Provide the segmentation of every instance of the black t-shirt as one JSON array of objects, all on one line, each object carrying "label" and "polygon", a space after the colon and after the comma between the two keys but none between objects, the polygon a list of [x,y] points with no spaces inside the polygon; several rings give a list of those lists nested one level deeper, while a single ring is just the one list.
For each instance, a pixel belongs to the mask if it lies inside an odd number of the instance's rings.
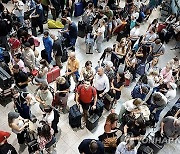
[{"label": "black t-shirt", "polygon": [[[68,89],[70,86],[69,82],[67,81],[63,84],[57,84],[57,90],[62,91]],[[59,93],[60,94],[58,95],[63,97],[67,94],[63,93]]]},{"label": "black t-shirt", "polygon": [[21,70],[17,73],[14,73],[14,77],[16,85],[21,89],[25,89],[23,88],[27,87],[28,84],[25,84],[21,86],[18,84],[21,83],[28,81],[28,75],[22,71]]},{"label": "black t-shirt", "polygon": [[53,51],[54,51],[58,52],[56,54],[56,56],[62,56],[62,52],[61,43],[62,43],[60,39],[58,39],[54,41],[53,46]]},{"label": "black t-shirt", "polygon": [[136,122],[131,120],[127,122],[128,129],[128,133],[132,133],[134,136],[145,135],[146,131],[146,126],[144,125],[140,125],[138,126],[134,123]]},{"label": "black t-shirt", "polygon": [[11,144],[6,143],[2,145],[0,145],[0,153],[3,154],[17,154],[17,153],[15,149]]},{"label": "black t-shirt", "polygon": [[[91,154],[93,153],[91,152],[90,151],[89,146],[91,141],[93,140],[91,139],[86,139],[84,140],[80,143],[80,144],[78,148],[80,153]],[[97,140],[96,141],[98,145],[98,148],[96,153],[93,154],[104,154],[104,145],[102,144],[103,143]]]},{"label": "black t-shirt", "polygon": [[75,23],[73,21],[70,25],[69,23],[69,29],[68,27],[69,32],[69,36],[72,38],[77,38],[77,27]]}]

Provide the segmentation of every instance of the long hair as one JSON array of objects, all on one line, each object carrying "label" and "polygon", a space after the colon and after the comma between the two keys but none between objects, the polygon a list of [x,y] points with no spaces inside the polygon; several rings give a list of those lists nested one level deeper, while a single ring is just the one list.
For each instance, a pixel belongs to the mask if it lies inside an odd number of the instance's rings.
[{"label": "long hair", "polygon": [[48,141],[50,140],[52,135],[51,134],[51,127],[46,123],[45,123],[40,130],[39,133],[40,136],[43,137]]}]

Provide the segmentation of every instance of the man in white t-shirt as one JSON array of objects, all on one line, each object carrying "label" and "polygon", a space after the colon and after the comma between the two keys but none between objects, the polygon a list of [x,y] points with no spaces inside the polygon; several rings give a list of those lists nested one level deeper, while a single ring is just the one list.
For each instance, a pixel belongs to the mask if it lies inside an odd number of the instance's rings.
[{"label": "man in white t-shirt", "polygon": [[13,0],[14,7],[12,11],[14,15],[15,14],[18,18],[20,23],[23,24],[24,22],[24,3],[22,1],[18,0]]}]

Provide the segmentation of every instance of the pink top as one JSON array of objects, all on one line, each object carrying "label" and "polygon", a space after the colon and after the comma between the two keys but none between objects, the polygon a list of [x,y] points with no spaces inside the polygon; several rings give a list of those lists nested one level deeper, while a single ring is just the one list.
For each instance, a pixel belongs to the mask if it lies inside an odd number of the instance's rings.
[{"label": "pink top", "polygon": [[20,58],[20,60],[17,64],[13,59],[13,64],[15,64],[19,65],[20,70],[21,70],[26,73],[27,73],[27,71],[25,67],[24,63]]},{"label": "pink top", "polygon": [[168,73],[165,66],[161,71],[160,74],[160,75],[164,82],[165,83],[171,82],[173,80],[172,78],[173,76],[172,75],[172,71],[171,69]]}]

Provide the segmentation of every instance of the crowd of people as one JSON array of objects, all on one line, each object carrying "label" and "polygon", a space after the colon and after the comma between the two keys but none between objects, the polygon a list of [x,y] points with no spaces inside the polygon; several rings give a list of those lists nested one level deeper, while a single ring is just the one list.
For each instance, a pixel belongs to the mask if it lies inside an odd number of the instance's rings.
[{"label": "crowd of people", "polygon": [[[103,134],[99,134],[99,140],[91,139],[84,139],[77,148],[80,153],[89,154],[93,153],[96,154],[111,153],[120,154],[136,154],[137,150],[136,146],[144,137],[147,127],[153,127],[161,120],[160,115],[164,108],[173,101],[177,94],[177,89],[180,84],[180,61],[177,56],[165,63],[163,68],[158,67],[159,60],[167,50],[164,43],[168,43],[172,38],[179,42],[180,36],[180,16],[177,14],[173,14],[168,17],[165,22],[159,23],[158,18],[154,19],[147,29],[143,36],[140,29],[142,23],[147,21],[154,8],[161,4],[160,0],[156,3],[152,0],[146,5],[139,0],[125,0],[125,8],[121,8],[120,1],[111,0],[103,1],[82,1],[84,9],[82,16],[82,20],[85,24],[85,38],[86,50],[91,51],[96,51],[102,54],[98,62],[97,67],[93,68],[91,60],[86,61],[84,67],[80,68],[80,63],[76,55],[76,43],[79,31],[81,31],[72,19],[74,11],[73,6],[75,2],[71,0],[65,1],[33,0],[26,1],[16,0],[12,0],[13,9],[9,10],[0,1],[0,65],[9,75],[13,77],[14,84],[11,88],[11,94],[15,110],[8,113],[8,124],[13,133],[17,134],[17,140],[20,145],[25,144],[29,145],[30,125],[37,125],[37,129],[34,130],[37,140],[37,145],[36,153],[41,152],[45,149],[51,151],[50,147],[56,142],[56,134],[60,132],[58,126],[60,114],[65,114],[69,112],[68,98],[70,92],[71,82],[75,82],[74,97],[75,103],[83,108],[81,129],[86,126],[90,110],[93,111],[97,110],[98,101],[106,99],[110,105],[111,112],[106,118]],[[164,117],[161,123],[160,130],[161,136],[176,139],[180,134],[180,118],[179,120],[180,110],[178,110],[175,115]],[[44,26],[48,21],[48,14],[51,13],[53,20],[60,18],[65,28],[57,31],[55,36],[51,31],[44,30]],[[5,131],[0,131],[0,151],[17,153],[14,147],[6,141],[11,135]],[[136,83],[131,92],[132,99],[122,103],[119,113],[114,112],[121,99],[122,90],[133,82]],[[61,70],[65,66],[65,74],[58,77],[50,87],[47,77],[49,71],[57,65]],[[42,117],[38,124],[35,115],[31,112],[32,98],[36,100],[42,113]],[[117,36],[117,41],[103,51],[103,42],[111,40],[111,38]],[[36,49],[40,44],[39,38],[42,39],[44,48],[41,52]],[[69,53],[66,65],[62,59],[67,49]],[[35,92],[33,95],[28,89],[30,83],[33,87]],[[119,129],[122,133],[121,137],[116,134]]]}]

